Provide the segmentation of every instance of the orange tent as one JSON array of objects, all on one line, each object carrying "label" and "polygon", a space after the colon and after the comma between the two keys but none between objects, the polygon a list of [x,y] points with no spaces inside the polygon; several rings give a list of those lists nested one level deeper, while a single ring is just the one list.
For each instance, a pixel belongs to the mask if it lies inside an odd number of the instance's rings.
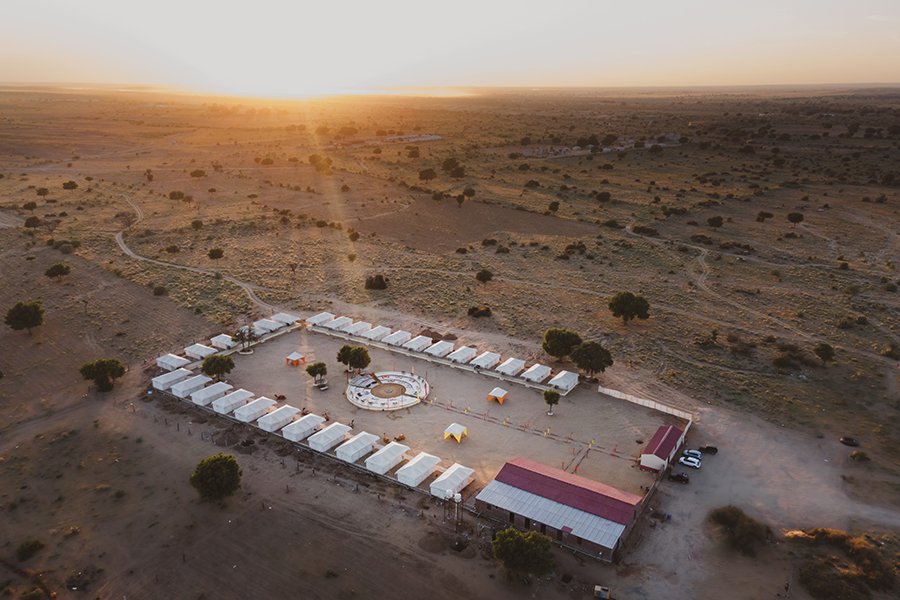
[{"label": "orange tent", "polygon": [[294,366],[298,366],[302,363],[306,363],[305,357],[297,352],[293,352],[292,354],[286,357],[286,364]]},{"label": "orange tent", "polygon": [[488,401],[495,400],[502,405],[504,401],[508,399],[508,392],[502,388],[496,387],[489,393],[488,397]]}]

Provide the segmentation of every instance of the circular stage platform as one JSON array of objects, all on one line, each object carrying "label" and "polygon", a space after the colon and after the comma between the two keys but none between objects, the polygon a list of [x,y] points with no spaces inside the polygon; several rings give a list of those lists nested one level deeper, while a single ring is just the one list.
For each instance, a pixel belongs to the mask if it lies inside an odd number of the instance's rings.
[{"label": "circular stage platform", "polygon": [[356,406],[367,410],[380,411],[391,411],[410,407],[424,400],[429,395],[429,387],[427,381],[422,377],[401,371],[388,371],[376,373],[357,375],[350,380],[346,392],[347,399]]}]

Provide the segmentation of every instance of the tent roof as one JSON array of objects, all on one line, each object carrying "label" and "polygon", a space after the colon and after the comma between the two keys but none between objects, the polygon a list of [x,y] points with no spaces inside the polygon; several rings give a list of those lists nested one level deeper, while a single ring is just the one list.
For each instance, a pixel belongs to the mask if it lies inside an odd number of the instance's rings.
[{"label": "tent roof", "polygon": [[177,382],[193,374],[191,370],[180,368],[175,370],[167,372],[162,375],[155,377],[151,380],[153,384],[165,385],[171,382]]},{"label": "tent roof", "polygon": [[197,386],[204,386],[213,379],[203,375],[198,375],[184,380],[177,383],[172,386],[171,390],[173,394],[178,395],[185,390],[193,388]]},{"label": "tent roof", "polygon": [[453,361],[466,362],[476,355],[477,351],[474,347],[463,346],[459,348],[450,354],[448,358]]},{"label": "tent roof", "polygon": [[578,374],[564,370],[560,372],[548,382],[548,385],[567,390],[567,391],[573,389],[578,383]]},{"label": "tent roof", "polygon": [[466,432],[466,427],[457,423],[453,423],[445,429],[445,433],[453,435],[461,435]]},{"label": "tent roof", "polygon": [[206,387],[191,394],[192,401],[202,400],[214,395],[231,391],[233,386],[224,382],[217,382],[210,386]]},{"label": "tent roof", "polygon": [[225,334],[221,334],[211,338],[211,343],[214,345],[223,344],[221,345],[226,345],[229,347],[236,345],[237,343],[232,340],[232,336]]},{"label": "tent roof", "polygon": [[191,361],[185,358],[172,354],[167,354],[156,359],[157,360],[157,364],[169,369],[172,370],[182,367],[190,363]]},{"label": "tent roof", "polygon": [[320,442],[333,445],[337,440],[343,437],[345,433],[351,430],[351,427],[338,422],[336,422],[318,432],[309,439],[309,443],[318,443]]},{"label": "tent roof", "polygon": [[452,341],[443,340],[433,344],[424,351],[427,354],[437,356],[443,356],[447,354],[453,350],[454,344]]},{"label": "tent roof", "polygon": [[420,335],[410,340],[403,344],[403,347],[417,351],[422,350],[432,345],[432,339],[427,336],[422,336]]},{"label": "tent roof", "polygon": [[409,451],[410,448],[397,442],[391,442],[368,458],[366,460],[367,468],[371,460],[372,464],[381,464],[390,463],[398,457]]},{"label": "tent roof", "polygon": [[503,397],[507,395],[508,393],[507,391],[499,387],[495,387],[489,394],[489,396],[498,397]]},{"label": "tent roof", "polygon": [[399,469],[396,474],[399,479],[404,478],[421,481],[427,473],[431,473],[440,461],[440,458],[421,451],[418,455]]},{"label": "tent roof", "polygon": [[353,335],[358,335],[365,332],[370,330],[372,326],[370,323],[363,321],[359,321],[347,326],[343,328],[343,331]]},{"label": "tent roof", "polygon": [[668,459],[681,437],[683,431],[671,425],[669,426],[660,426],[641,454],[652,454],[664,460]]},{"label": "tent roof", "polygon": [[470,363],[471,365],[485,368],[489,368],[499,362],[500,354],[488,351],[485,351]]},{"label": "tent roof", "polygon": [[278,313],[270,317],[271,320],[286,324],[292,324],[300,320],[300,318],[295,316],[284,313]]},{"label": "tent roof", "polygon": [[285,325],[284,323],[267,319],[263,319],[256,321],[252,324],[255,328],[262,329],[268,331],[273,331],[282,327]]},{"label": "tent roof", "polygon": [[390,334],[391,330],[390,328],[383,326],[378,326],[362,334],[362,337],[373,340],[377,340],[381,339]]},{"label": "tent roof", "polygon": [[521,376],[523,378],[531,381],[538,382],[542,381],[552,372],[550,367],[538,364],[535,364],[524,372]]},{"label": "tent roof", "polygon": [[299,354],[301,353],[295,351],[286,357],[289,360],[301,360],[306,357],[303,356],[305,355]]},{"label": "tent roof", "polygon": [[335,451],[348,452],[352,454],[357,452],[358,450],[370,447],[379,440],[379,436],[366,432],[360,432],[339,446]]},{"label": "tent roof", "polygon": [[321,325],[330,321],[336,317],[331,313],[323,312],[311,317],[307,318],[306,322],[312,325]]},{"label": "tent roof", "polygon": [[404,343],[409,340],[412,336],[412,334],[408,332],[402,330],[398,330],[382,339],[384,343],[392,345],[399,345]]},{"label": "tent roof", "polygon": [[446,490],[451,490],[454,494],[464,488],[467,481],[474,473],[474,469],[469,468],[457,463],[455,463],[431,484],[432,494],[446,498]]},{"label": "tent roof", "polygon": [[187,347],[184,350],[186,354],[195,354],[201,356],[206,356],[217,353],[217,350],[204,345],[198,343]]},{"label": "tent roof", "polygon": [[352,319],[350,317],[342,316],[336,318],[333,320],[322,325],[327,328],[334,330],[338,330],[347,325],[352,323]]},{"label": "tent roof", "polygon": [[524,369],[525,361],[521,359],[513,358],[509,358],[500,365],[495,370],[501,373],[512,376],[516,375]]}]

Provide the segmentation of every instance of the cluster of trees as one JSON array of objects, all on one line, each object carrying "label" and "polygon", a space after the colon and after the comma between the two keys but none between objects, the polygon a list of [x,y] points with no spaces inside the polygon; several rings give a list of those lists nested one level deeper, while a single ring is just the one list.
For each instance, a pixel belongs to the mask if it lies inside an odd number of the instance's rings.
[{"label": "cluster of trees", "polygon": [[212,355],[205,358],[201,366],[201,372],[210,377],[214,377],[217,381],[221,381],[222,376],[230,374],[235,367],[233,359],[229,356],[217,355]]},{"label": "cluster of trees", "polygon": [[598,372],[603,372],[614,364],[611,354],[598,342],[584,342],[579,334],[566,329],[552,328],[545,332],[542,348],[547,354],[560,360],[568,356],[573,360],[578,368],[588,372],[592,376]]},{"label": "cluster of trees", "polygon": [[[441,162],[441,170],[452,178],[455,179],[460,179],[466,176],[465,167],[459,163],[458,159],[450,157]],[[431,168],[424,169],[419,172],[419,179],[427,182],[437,177],[437,172]]]},{"label": "cluster of trees", "polygon": [[80,367],[79,372],[85,380],[92,380],[96,386],[98,391],[103,392],[112,391],[115,379],[122,377],[126,371],[125,367],[117,358],[108,358],[86,363]]},{"label": "cluster of trees", "polygon": [[360,346],[343,345],[339,350],[337,354],[336,360],[350,369],[358,370],[365,369],[371,362],[367,349]]},{"label": "cluster of trees", "polygon": [[327,365],[323,362],[317,362],[311,364],[307,366],[306,371],[309,376],[314,377],[315,384],[318,384],[321,377],[327,376]]}]

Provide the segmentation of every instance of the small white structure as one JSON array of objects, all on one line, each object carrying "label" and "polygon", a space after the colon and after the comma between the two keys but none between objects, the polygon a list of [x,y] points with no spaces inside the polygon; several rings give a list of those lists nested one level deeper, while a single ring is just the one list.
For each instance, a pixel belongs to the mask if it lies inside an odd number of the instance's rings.
[{"label": "small white structure", "polygon": [[289,440],[294,442],[298,442],[313,434],[321,423],[326,422],[323,417],[313,414],[308,414],[304,416],[283,428],[281,432],[284,437]]},{"label": "small white structure", "polygon": [[399,346],[406,343],[412,338],[412,334],[403,330],[399,330],[385,337],[382,341],[388,345]]},{"label": "small white structure", "polygon": [[569,372],[564,370],[560,372],[548,382],[548,385],[563,391],[567,392],[574,388],[578,384],[579,378],[577,373]]},{"label": "small white structure", "polygon": [[213,379],[203,375],[199,375],[184,380],[173,385],[170,390],[172,394],[181,399],[183,399],[201,389]]},{"label": "small white structure", "polygon": [[193,374],[190,370],[180,368],[151,379],[153,388],[160,391],[168,390],[171,386],[184,380]]},{"label": "small white structure", "polygon": [[377,474],[384,474],[402,461],[405,453],[409,451],[409,447],[396,442],[392,442],[365,460],[367,469]]},{"label": "small white structure", "polygon": [[210,386],[201,389],[191,394],[191,399],[194,404],[202,406],[207,406],[212,402],[222,397],[233,389],[233,386],[224,382],[217,382]]},{"label": "small white structure", "polygon": [[535,383],[539,383],[546,379],[551,374],[551,368],[540,364],[535,364],[523,373],[521,377],[526,380],[531,381]]},{"label": "small white structure", "polygon": [[310,448],[317,451],[325,452],[340,442],[344,440],[345,434],[351,430],[349,426],[336,422],[310,437],[308,441]]},{"label": "small white structure", "polygon": [[431,337],[420,335],[403,344],[402,347],[416,352],[421,352],[433,344]]},{"label": "small white structure", "polygon": [[262,429],[269,432],[275,432],[291,422],[293,418],[301,410],[289,405],[285,405],[265,415],[258,419],[258,426]]},{"label": "small white structure", "polygon": [[338,458],[349,463],[353,463],[372,451],[376,442],[379,440],[379,436],[365,432],[361,432],[336,448],[335,453]]},{"label": "small white structure", "polygon": [[262,330],[266,332],[271,332],[281,328],[285,324],[279,322],[267,319],[262,319],[254,322],[251,326],[257,329]]},{"label": "small white structure", "polygon": [[344,316],[336,318],[329,322],[324,324],[323,327],[330,329],[335,331],[340,330],[353,322],[352,318]]},{"label": "small white structure", "polygon": [[244,406],[254,394],[244,389],[238,389],[212,402],[212,407],[214,411],[220,414],[227,414],[242,406]]},{"label": "small white structure", "polygon": [[389,335],[391,333],[391,329],[387,327],[383,326],[378,326],[362,334],[362,337],[374,341],[378,341]]},{"label": "small white structure", "polygon": [[525,361],[517,358],[509,358],[498,367],[497,366],[496,371],[508,376],[516,376],[524,369]]},{"label": "small white structure", "polygon": [[467,363],[475,357],[478,351],[473,347],[463,346],[450,354],[447,358],[452,361],[463,364]]},{"label": "small white structure", "polygon": [[442,357],[446,356],[453,351],[454,346],[454,342],[443,340],[445,341],[440,341],[425,349],[424,353],[437,357]]},{"label": "small white structure", "polygon": [[372,326],[369,322],[359,321],[348,326],[344,327],[343,331],[349,334],[358,336],[372,329]]},{"label": "small white structure", "polygon": [[484,369],[491,369],[499,363],[501,358],[500,354],[488,351],[486,351],[480,355],[470,363],[472,366]]},{"label": "small white structure", "polygon": [[458,463],[455,463],[431,484],[430,489],[432,495],[442,499],[449,499],[466,487],[474,479],[474,469],[468,468]]},{"label": "small white structure", "polygon": [[189,364],[191,361],[185,358],[172,354],[167,354],[156,359],[157,366],[168,371],[173,371]]},{"label": "small white structure", "polygon": [[276,401],[265,397],[261,397],[253,401],[238,408],[234,411],[234,417],[239,421],[248,423],[260,418],[268,412],[270,408],[276,404]]},{"label": "small white structure", "polygon": [[329,322],[335,318],[335,314],[324,312],[316,315],[305,320],[310,325],[321,326]]},{"label": "small white structure", "polygon": [[216,353],[216,349],[200,344],[194,344],[185,348],[184,351],[187,356],[199,360]]},{"label": "small white structure", "polygon": [[221,334],[212,338],[211,339],[211,344],[216,348],[226,350],[231,348],[237,345],[238,343],[232,340],[232,336],[225,334]]},{"label": "small white structure", "polygon": [[431,475],[440,461],[440,458],[421,451],[418,455],[397,471],[397,477],[399,482],[412,487],[418,486],[423,481]]},{"label": "small white structure", "polygon": [[278,313],[271,316],[270,320],[282,323],[286,325],[292,325],[301,319],[295,316],[284,313]]}]

